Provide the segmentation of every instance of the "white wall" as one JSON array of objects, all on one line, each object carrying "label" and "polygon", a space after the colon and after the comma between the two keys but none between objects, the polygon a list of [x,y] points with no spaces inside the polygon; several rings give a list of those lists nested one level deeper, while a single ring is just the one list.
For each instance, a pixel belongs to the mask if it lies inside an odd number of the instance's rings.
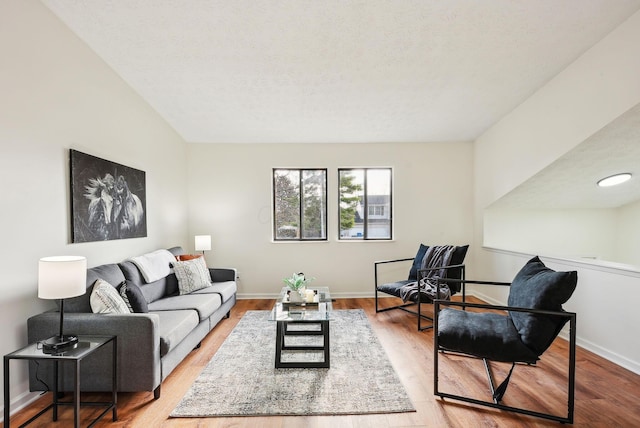
[{"label": "white wall", "polygon": [[546,255],[574,259],[586,258],[599,261],[604,265],[626,265],[627,270],[640,270],[640,201],[615,208],[556,210],[502,208],[494,205],[485,210],[483,222],[485,247],[529,253],[542,253]]},{"label": "white wall", "polygon": [[626,205],[617,209],[617,221],[615,255],[615,259],[623,263],[640,266],[640,201]]},{"label": "white wall", "polygon": [[[161,247],[186,244],[186,144],[158,115],[42,5],[34,0],[3,0],[0,4],[0,179],[3,188],[0,214],[0,234],[3,244],[0,250],[0,324],[2,328],[0,354],[4,355],[26,344],[26,322],[28,317],[53,307],[53,303],[37,299],[37,260],[44,256],[70,254],[87,256],[89,266],[118,261],[130,256]],[[146,172],[148,238],[70,245],[69,147],[142,170]],[[26,363],[11,362],[11,394],[14,411],[26,397]]]},{"label": "white wall", "polygon": [[[373,261],[414,256],[421,241],[427,244],[469,244],[472,236],[472,145],[468,143],[430,143],[426,144],[277,144],[210,145],[188,144],[189,178],[190,235],[212,234],[212,252],[205,254],[209,263],[218,266],[234,266],[240,271],[239,294],[244,297],[273,296],[282,288],[282,278],[297,270],[316,278],[315,284],[329,286],[335,296],[371,296],[373,292]],[[271,173],[273,167],[328,167],[328,242],[304,243],[272,243]],[[338,242],[337,167],[368,167],[392,167],[394,184],[394,240],[390,242]],[[405,266],[401,275],[406,275],[409,269]]]},{"label": "white wall", "polygon": [[484,214],[484,246],[493,248],[508,249],[521,252],[534,253],[542,252],[547,255],[562,256],[569,258],[592,258],[602,260],[614,261],[618,239],[617,231],[619,215],[617,209],[582,209],[560,210],[512,209],[489,207]]},{"label": "white wall", "polygon": [[[537,92],[478,139],[474,146],[475,178],[475,243],[483,243],[483,216],[485,208],[626,111],[640,102],[640,13],[636,13]],[[551,268],[578,270],[578,288],[565,308],[578,312],[578,336],[580,344],[640,374],[640,342],[628,332],[640,323],[640,316],[636,302],[640,300],[640,284],[637,277],[631,274],[564,262],[550,261]],[[510,280],[527,258],[520,255],[482,250],[476,245],[475,269],[482,279]],[[480,291],[486,299],[504,302],[505,297],[502,291]]]}]

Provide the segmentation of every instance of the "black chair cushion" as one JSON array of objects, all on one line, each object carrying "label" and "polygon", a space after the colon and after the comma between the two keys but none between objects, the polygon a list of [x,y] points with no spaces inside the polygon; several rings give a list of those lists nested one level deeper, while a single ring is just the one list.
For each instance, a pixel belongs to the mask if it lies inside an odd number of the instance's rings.
[{"label": "black chair cushion", "polygon": [[[546,267],[537,256],[530,260],[518,273],[511,284],[508,302],[508,306],[555,311],[562,311],[562,306],[571,296],[577,285],[577,271],[558,272]],[[521,337],[522,342],[540,355],[549,347],[566,322],[568,318],[553,316],[539,315],[521,312],[509,311],[510,316]]]},{"label": "black chair cushion", "polygon": [[409,281],[417,281],[417,277],[418,271],[421,267],[422,260],[429,246],[425,246],[424,244],[420,244],[420,246],[417,252],[410,270],[408,278]]},{"label": "black chair cushion", "polygon": [[[417,281],[418,270],[421,268],[422,260],[429,246],[420,243],[420,246],[415,257],[409,273],[408,281]],[[469,247],[469,245],[463,246],[456,246],[453,253],[450,261],[450,265],[458,265],[463,264]],[[447,278],[461,279],[462,274],[461,272],[461,268],[455,268],[447,271]],[[453,294],[460,291],[460,284],[448,284]]]},{"label": "black chair cushion", "polygon": [[495,361],[510,362],[521,362],[532,363],[538,360],[538,355],[522,343],[520,336],[509,316],[487,312],[472,312],[448,308],[440,311],[438,317],[438,333],[439,346],[447,350],[454,351],[485,358]]},{"label": "black chair cushion", "polygon": [[398,297],[401,297],[400,292],[400,288],[410,283],[416,281],[406,280],[383,284],[377,287],[379,291]]}]

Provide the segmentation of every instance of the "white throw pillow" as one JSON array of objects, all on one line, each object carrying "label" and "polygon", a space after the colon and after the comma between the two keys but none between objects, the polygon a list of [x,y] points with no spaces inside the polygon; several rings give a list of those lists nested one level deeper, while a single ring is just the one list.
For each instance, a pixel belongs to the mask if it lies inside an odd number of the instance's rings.
[{"label": "white throw pillow", "polygon": [[173,262],[174,272],[178,280],[178,286],[180,295],[187,294],[200,289],[208,287],[211,285],[211,279],[210,274],[205,262],[204,258],[201,257],[190,260]]},{"label": "white throw pillow", "polygon": [[126,314],[131,312],[117,290],[110,283],[98,278],[94,284],[90,299],[90,303],[93,313],[103,313]]}]

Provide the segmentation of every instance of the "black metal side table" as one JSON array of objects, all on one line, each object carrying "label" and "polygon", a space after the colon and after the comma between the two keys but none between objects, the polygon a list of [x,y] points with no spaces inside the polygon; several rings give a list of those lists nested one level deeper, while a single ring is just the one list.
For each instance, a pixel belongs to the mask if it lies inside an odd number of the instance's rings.
[{"label": "black metal side table", "polygon": [[[53,421],[57,421],[58,415],[58,405],[74,405],[74,427],[79,428],[80,424],[79,412],[81,404],[96,406],[105,406],[106,408],[88,427],[92,426],[110,410],[112,411],[112,420],[117,422],[117,336],[97,336],[79,335],[77,345],[73,348],[66,349],[56,354],[45,354],[38,343],[33,343],[21,349],[4,356],[4,428],[10,428],[10,399],[9,364],[12,359],[19,360],[45,360],[54,361],[54,382],[52,391],[53,399],[51,404],[27,421],[22,426],[29,424],[49,410],[53,408]],[[112,396],[110,402],[98,402],[82,403],[80,399],[80,364],[82,360],[109,343],[112,343]],[[72,402],[58,401],[58,370],[60,362],[72,362],[74,366],[74,396]]]}]

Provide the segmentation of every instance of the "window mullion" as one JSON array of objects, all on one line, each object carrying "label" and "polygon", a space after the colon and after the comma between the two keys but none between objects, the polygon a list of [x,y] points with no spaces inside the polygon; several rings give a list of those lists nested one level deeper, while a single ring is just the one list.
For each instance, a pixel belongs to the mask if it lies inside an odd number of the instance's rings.
[{"label": "window mullion", "polygon": [[363,186],[364,189],[363,200],[364,205],[363,210],[364,215],[363,222],[363,240],[368,239],[368,219],[369,215],[368,210],[369,210],[368,197],[368,187],[367,189],[368,183],[368,172],[365,168],[363,178],[364,185]]},{"label": "window mullion", "polygon": [[303,197],[304,199],[303,182],[303,170],[299,170],[299,227],[299,232],[300,234],[299,239],[304,239],[304,229],[303,231],[304,223],[304,217],[303,210],[304,204]]}]

